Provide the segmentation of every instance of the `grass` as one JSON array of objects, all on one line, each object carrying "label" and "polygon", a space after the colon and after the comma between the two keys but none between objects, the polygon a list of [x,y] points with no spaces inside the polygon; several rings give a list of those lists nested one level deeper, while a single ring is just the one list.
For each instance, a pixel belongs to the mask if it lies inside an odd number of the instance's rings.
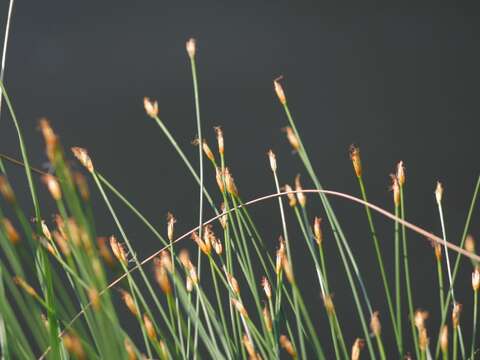
[{"label": "grass", "polygon": [[[186,47],[192,75],[198,151],[198,167],[190,161],[158,114],[158,102],[144,98],[145,112],[159,127],[162,138],[171,144],[199,187],[198,209],[191,215],[197,217],[197,226],[180,236],[176,235],[175,220],[171,214],[163,230],[155,227],[101,171],[86,149],[74,147],[71,154],[86,168],[81,174],[70,168],[70,152],[65,152],[49,122],[43,118],[40,126],[52,172],[47,174],[31,166],[28,153],[32,151],[24,141],[21,125],[3,81],[5,50],[2,65],[1,94],[17,133],[22,160],[0,155],[0,248],[0,346],[2,359],[129,359],[151,358],[276,359],[280,357],[358,359],[362,354],[372,359],[402,358],[412,353],[420,359],[443,358],[475,358],[476,348],[480,260],[467,236],[477,200],[480,178],[475,187],[459,245],[447,241],[440,188],[436,195],[442,234],[437,236],[406,221],[405,175],[402,161],[392,177],[393,214],[368,202],[359,148],[351,148],[351,159],[361,198],[323,188],[303,142],[280,79],[274,80],[274,89],[285,114],[287,138],[313,184],[314,189],[303,189],[299,175],[295,179],[295,191],[279,174],[280,164],[272,150],[264,162],[272,171],[272,193],[246,202],[241,196],[229,166],[223,130],[216,128],[217,146],[213,151],[202,134],[195,40],[189,39]],[[426,321],[428,313],[415,307],[407,229],[434,243],[439,294],[439,309],[428,309],[442,319],[439,334],[430,330]],[[340,198],[363,207],[376,263],[370,270],[376,269],[383,299],[371,299],[361,267],[331,203],[332,198]],[[252,205],[277,199],[281,228],[269,231],[281,233],[277,253],[268,250],[266,235],[260,232],[250,211]],[[129,222],[120,220],[115,204],[126,207],[162,245],[158,251],[142,260],[137,255],[135,242],[129,236]],[[453,294],[459,265],[473,267],[472,284],[473,309],[463,309]],[[97,234],[90,192],[99,194],[115,224],[115,233],[106,240]],[[352,311],[345,315],[335,304],[336,279],[345,275],[351,293]],[[10,166],[23,166],[29,187],[21,188],[9,178]],[[330,260],[334,254],[323,245],[333,239],[344,273],[332,275]],[[375,213],[392,220],[393,234],[377,234]],[[385,263],[383,243],[391,240],[394,244],[393,264]],[[322,296],[312,301],[301,291],[306,283]],[[321,204],[324,220],[309,213],[317,200]],[[190,237],[197,248],[193,256],[181,247]],[[206,189],[205,176],[216,177],[218,189]],[[19,204],[16,193],[30,193],[31,204]],[[388,313],[382,318],[372,304],[384,302]],[[49,192],[53,201],[41,204],[38,192]],[[346,327],[358,330],[358,338],[350,339],[345,336]],[[307,264],[313,269],[311,278],[306,280],[301,268]],[[293,236],[302,238],[306,246],[300,254]],[[204,219],[204,204],[215,212],[214,218]],[[55,207],[54,223],[45,222],[45,215]],[[470,340],[462,335],[462,327],[473,328]],[[447,313],[452,315],[452,322],[446,322]],[[394,339],[391,349],[386,339]]]}]

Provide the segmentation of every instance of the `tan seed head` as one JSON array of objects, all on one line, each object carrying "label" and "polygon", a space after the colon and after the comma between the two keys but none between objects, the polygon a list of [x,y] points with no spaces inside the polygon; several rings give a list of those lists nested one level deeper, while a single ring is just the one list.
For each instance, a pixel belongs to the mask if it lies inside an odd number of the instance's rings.
[{"label": "tan seed head", "polygon": [[94,169],[93,164],[90,157],[89,158],[88,152],[86,149],[79,147],[72,147],[71,150],[73,154],[86,169],[91,173],[93,173]]},{"label": "tan seed head", "polygon": [[352,144],[350,147],[349,152],[352,163],[355,173],[357,177],[361,177],[362,175],[362,168],[360,154],[360,149],[354,145]]},{"label": "tan seed head", "polygon": [[194,38],[190,38],[186,43],[186,50],[188,55],[192,61],[195,57],[196,51],[196,41]]}]

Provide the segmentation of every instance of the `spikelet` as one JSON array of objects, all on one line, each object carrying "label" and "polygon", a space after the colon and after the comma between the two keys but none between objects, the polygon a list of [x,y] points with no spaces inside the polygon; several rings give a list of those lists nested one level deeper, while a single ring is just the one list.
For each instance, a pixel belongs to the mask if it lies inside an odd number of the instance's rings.
[{"label": "spikelet", "polygon": [[64,256],[68,257],[71,253],[71,249],[66,239],[63,234],[59,231],[55,230],[53,232],[53,238],[55,242]]},{"label": "spikelet", "polygon": [[297,175],[295,178],[295,190],[297,191],[296,195],[299,203],[302,207],[305,207],[306,205],[306,195],[301,191],[303,190],[300,179],[300,175]]},{"label": "spikelet", "polygon": [[445,324],[442,328],[440,336],[440,346],[443,353],[448,353],[448,326],[446,325]]},{"label": "spikelet", "polygon": [[440,206],[442,199],[444,190],[442,185],[438,180],[437,182],[435,192],[435,197],[438,205],[439,204]]},{"label": "spikelet", "polygon": [[471,253],[475,254],[476,250],[475,249],[475,241],[472,235],[468,234],[466,238],[464,244],[465,250]]},{"label": "spikelet", "polygon": [[168,212],[167,215],[167,236],[169,241],[172,242],[174,238],[174,224],[176,223],[176,219],[175,218],[171,212]]},{"label": "spikelet", "polygon": [[58,138],[51,127],[48,120],[46,118],[42,118],[39,122],[39,127],[41,131],[45,141],[46,147],[46,153],[48,158],[53,164],[55,160],[55,155],[58,144]]},{"label": "spikelet", "polygon": [[373,334],[378,337],[381,333],[381,324],[378,311],[374,311],[371,316],[370,324],[370,328]]},{"label": "spikelet", "polygon": [[392,181],[391,189],[393,194],[393,198],[394,206],[396,207],[400,206],[400,188],[399,184],[398,179],[395,175],[391,174],[390,176]]},{"label": "spikelet", "polygon": [[360,154],[360,149],[356,146],[352,144],[349,149],[349,153],[355,173],[357,177],[361,177],[362,175],[362,168]]},{"label": "spikelet", "polygon": [[223,131],[221,127],[219,126],[215,127],[214,128],[216,134],[218,146],[218,150],[221,156],[222,155],[223,157],[224,153],[224,140]]},{"label": "spikelet", "polygon": [[52,241],[52,236],[50,231],[44,220],[41,220],[42,234],[43,232],[44,237],[50,241]]},{"label": "spikelet", "polygon": [[279,77],[273,81],[274,87],[275,92],[279,100],[282,105],[286,105],[286,97],[282,86],[279,81],[283,78],[281,76]]},{"label": "spikelet", "polygon": [[442,260],[442,248],[440,244],[439,243],[435,243],[434,245],[433,243],[435,256],[438,262]]},{"label": "spikelet", "polygon": [[267,306],[265,306],[262,313],[264,322],[266,327],[267,331],[271,332],[273,328],[272,324],[272,320],[270,312]]},{"label": "spikelet", "polygon": [[154,262],[155,278],[161,289],[167,296],[171,295],[172,291],[172,287],[165,267],[160,259],[156,258]]},{"label": "spikelet", "polygon": [[290,185],[286,184],[284,187],[284,191],[287,192],[287,195],[289,202],[290,207],[295,207],[297,203],[297,199],[295,193],[294,195],[293,190]]},{"label": "spikelet", "polygon": [[293,346],[293,345],[286,335],[281,335],[279,339],[280,346],[293,358],[297,358],[297,354]]},{"label": "spikelet", "polygon": [[152,322],[147,314],[144,314],[143,317],[143,321],[146,333],[149,339],[153,342],[157,342],[157,336],[155,328]]},{"label": "spikelet", "polygon": [[452,320],[453,328],[455,329],[459,326],[460,322],[460,318],[463,306],[459,303],[455,303],[454,306],[454,308],[452,312]]},{"label": "spikelet", "polygon": [[477,266],[472,273],[472,288],[474,292],[478,292],[480,289],[480,270]]},{"label": "spikelet", "polygon": [[274,172],[274,174],[277,170],[277,167],[276,156],[274,152],[270,149],[267,154],[268,154],[269,161],[272,172]]},{"label": "spikelet", "polygon": [[13,204],[16,202],[16,198],[14,193],[10,185],[10,184],[5,176],[0,176],[0,192],[5,199],[8,203]]},{"label": "spikelet", "polygon": [[365,344],[365,342],[363,339],[357,338],[354,343],[352,348],[351,359],[352,360],[359,360],[361,351],[363,348]]},{"label": "spikelet", "polygon": [[100,255],[107,264],[108,266],[113,267],[115,263],[114,259],[109,249],[108,248],[105,237],[98,237],[97,240],[99,252]]},{"label": "spikelet", "polygon": [[419,347],[422,352],[426,351],[427,348],[429,344],[429,340],[427,332],[427,330],[424,326],[419,332]]},{"label": "spikelet", "polygon": [[239,295],[240,293],[240,289],[237,281],[235,277],[228,272],[225,266],[222,267],[224,268],[222,268],[226,276],[227,280],[228,283],[231,289],[234,294]]},{"label": "spikelet", "polygon": [[239,300],[232,298],[231,301],[237,311],[245,318],[249,318],[247,311],[244,306],[242,302]]},{"label": "spikelet", "polygon": [[293,284],[294,282],[295,284],[295,279],[293,274],[293,270],[289,261],[287,257],[285,256],[283,256],[282,263],[282,267],[284,272],[286,276],[288,281]]},{"label": "spikelet", "polygon": [[188,55],[192,61],[195,57],[196,51],[196,41],[194,38],[190,38],[186,43],[186,50]]},{"label": "spikelet", "polygon": [[42,176],[42,179],[49,191],[54,200],[59,201],[57,200],[61,200],[62,196],[62,194],[60,186],[57,180],[54,176],[50,174],[45,174],[47,175]]},{"label": "spikelet", "polygon": [[224,179],[223,173],[221,169],[222,168],[217,167],[215,168],[216,172],[216,181],[220,191],[223,194],[225,192]]},{"label": "spikelet", "polygon": [[186,278],[186,289],[188,292],[192,292],[193,288],[193,282],[190,276],[188,275]]},{"label": "spikelet", "polygon": [[189,253],[187,249],[181,249],[178,256],[181,263],[183,267],[187,270],[188,270],[193,266],[191,261],[190,258]]},{"label": "spikelet", "polygon": [[63,335],[63,343],[65,347],[65,348],[70,354],[74,355],[76,359],[81,360],[82,360],[86,359],[86,355],[79,337],[71,333],[67,333]]},{"label": "spikelet", "polygon": [[80,172],[75,172],[74,175],[74,180],[77,187],[81,196],[84,201],[88,201],[90,197],[90,193],[87,180],[86,179]]},{"label": "spikelet", "polygon": [[93,309],[95,310],[99,310],[101,305],[100,298],[100,296],[98,290],[93,287],[92,287],[88,289],[88,297]]},{"label": "spikelet", "polygon": [[169,250],[166,249],[161,251],[159,256],[160,262],[160,263],[167,271],[171,273],[173,270],[172,256],[171,255],[169,251]]},{"label": "spikelet", "polygon": [[71,150],[73,154],[86,169],[91,173],[93,173],[94,169],[93,164],[87,150],[83,148],[79,147],[72,147]]},{"label": "spikelet", "polygon": [[244,334],[242,340],[245,347],[245,349],[246,349],[250,359],[255,358],[256,354],[254,346],[252,342],[246,334]]},{"label": "spikelet", "polygon": [[325,294],[325,296],[323,298],[324,305],[327,313],[330,316],[334,314],[335,314],[335,309],[332,297],[330,294]]},{"label": "spikelet", "polygon": [[19,234],[11,222],[8,218],[3,218],[1,222],[3,223],[4,230],[8,239],[13,245],[17,245],[20,241],[21,239]]},{"label": "spikelet", "polygon": [[265,294],[268,299],[271,299],[272,297],[272,291],[271,286],[266,276],[262,277],[261,284]]},{"label": "spikelet", "polygon": [[159,108],[158,107],[158,103],[155,99],[155,101],[150,100],[148,97],[144,97],[143,101],[144,103],[144,107],[146,114],[150,117],[154,119],[157,117],[158,117]]},{"label": "spikelet", "polygon": [[405,184],[406,178],[405,173],[405,169],[403,161],[400,161],[397,165],[396,178],[397,176],[398,182],[400,187],[403,187]]},{"label": "spikelet", "polygon": [[224,177],[227,190],[231,195],[237,197],[238,195],[238,190],[235,183],[234,179],[230,172],[229,168],[225,168],[224,173]]},{"label": "spikelet", "polygon": [[199,247],[202,252],[207,255],[210,255],[211,251],[211,247],[210,243],[207,244],[201,239],[196,231],[194,231],[191,236],[191,238]]},{"label": "spikelet", "polygon": [[205,155],[211,162],[215,162],[215,158],[214,155],[205,139],[201,139],[203,140],[201,141],[198,138],[192,141],[192,143],[193,145],[198,146],[200,145],[200,141],[201,142],[202,148],[203,151]]},{"label": "spikelet", "polygon": [[287,139],[292,147],[294,151],[298,151],[300,149],[301,145],[299,140],[297,136],[291,127],[285,127],[281,129],[283,130],[281,131],[285,132]]},{"label": "spikelet", "polygon": [[280,244],[276,254],[276,265],[275,270],[277,275],[280,274],[280,273],[282,269],[283,258],[285,257],[285,246],[284,241],[282,236],[280,236],[279,239],[279,244]]},{"label": "spikelet", "polygon": [[221,239],[215,238],[215,242],[212,245],[217,255],[221,255],[223,252],[223,246],[220,240]]},{"label": "spikelet", "polygon": [[117,260],[126,266],[128,262],[126,253],[124,248],[123,245],[118,242],[116,238],[112,235],[110,238],[110,246],[113,253]]},{"label": "spikelet", "polygon": [[428,319],[429,315],[430,314],[426,311],[419,309],[415,311],[414,318],[414,323],[419,332],[424,328],[425,328],[425,320]]},{"label": "spikelet", "polygon": [[225,204],[223,201],[221,204],[221,210],[224,214],[220,216],[219,220],[223,229],[226,229],[228,225],[228,215],[224,212],[226,212]]},{"label": "spikelet", "polygon": [[192,285],[196,286],[198,284],[199,280],[196,270],[195,266],[192,265],[189,269],[189,271],[188,275],[192,283]]},{"label": "spikelet", "polygon": [[13,279],[14,283],[18,285],[21,288],[29,295],[35,298],[39,298],[39,296],[35,289],[26,282],[23,278],[19,276],[14,276]]},{"label": "spikelet", "polygon": [[318,217],[315,217],[314,222],[314,227],[313,225],[314,230],[314,234],[315,240],[319,246],[321,246],[323,242],[323,233],[321,227],[321,223],[322,219]]},{"label": "spikelet", "polygon": [[131,342],[128,338],[125,338],[124,342],[124,346],[127,353],[128,359],[129,360],[137,360],[137,356],[134,348],[132,343]]},{"label": "spikelet", "polygon": [[136,316],[139,314],[138,309],[132,296],[130,293],[122,289],[119,289],[121,296],[122,300],[132,315]]}]

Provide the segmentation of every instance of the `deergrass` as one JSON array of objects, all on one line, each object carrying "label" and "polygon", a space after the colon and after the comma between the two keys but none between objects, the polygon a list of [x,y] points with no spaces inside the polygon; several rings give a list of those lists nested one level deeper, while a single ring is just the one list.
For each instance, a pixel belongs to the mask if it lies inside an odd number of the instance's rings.
[{"label": "deergrass", "polygon": [[[243,201],[229,166],[222,129],[216,128],[218,148],[212,151],[202,134],[195,41],[186,42],[192,76],[198,152],[198,170],[158,115],[158,102],[144,98],[146,114],[153,119],[166,139],[173,147],[199,187],[198,212],[198,226],[177,237],[174,217],[170,214],[164,231],[155,227],[129,199],[103,173],[84,148],[72,148],[73,155],[87,170],[81,174],[71,170],[69,160],[49,122],[43,118],[39,124],[53,173],[47,174],[31,166],[21,127],[3,81],[6,50],[4,45],[0,89],[16,131],[22,160],[0,155],[0,190],[3,200],[0,205],[0,344],[2,359],[130,359],[150,358],[277,359],[281,357],[358,359],[362,350],[372,359],[402,358],[413,352],[418,359],[438,358],[441,349],[443,358],[473,358],[475,354],[478,309],[478,288],[472,275],[473,309],[465,309],[464,320],[472,319],[472,338],[464,339],[461,332],[460,305],[452,294],[461,260],[467,257],[478,270],[480,259],[472,249],[463,249],[476,203],[480,184],[480,176],[475,187],[459,246],[447,241],[441,200],[437,200],[442,232],[441,238],[406,221],[403,162],[399,162],[394,180],[393,214],[368,202],[359,149],[354,147],[351,155],[361,198],[323,189],[301,138],[279,79],[274,80],[274,88],[289,124],[285,129],[289,142],[316,188],[303,189],[298,175],[293,190],[278,173],[279,164],[273,151],[269,151],[274,193],[249,201]],[[441,325],[438,335],[428,330],[425,313],[416,309],[410,269],[407,228],[444,249],[445,257],[436,255]],[[333,195],[363,206],[374,251],[384,299],[371,298],[362,275],[359,259],[354,253],[330,202]],[[142,260],[137,256],[135,240],[129,236],[128,221],[122,221],[114,204],[126,207],[157,239],[163,248]],[[277,198],[280,229],[270,229],[268,237],[259,231],[248,206]],[[115,225],[108,242],[95,231],[95,214],[89,191],[98,193]],[[354,311],[346,323],[342,323],[338,314],[345,310],[336,306],[333,295],[337,287],[336,280],[345,274]],[[393,236],[377,233],[372,212],[377,212],[394,221]],[[345,273],[332,275],[329,251],[323,245],[333,239]],[[20,189],[9,175],[9,163],[24,167],[28,189]],[[394,263],[385,262],[382,244],[390,238],[394,243]],[[446,336],[440,344],[451,300],[452,304],[451,347]],[[310,215],[309,206],[319,200],[306,194],[318,194],[325,220]],[[266,244],[272,234],[281,234],[276,254],[270,253]],[[321,297],[312,301],[301,291],[304,285],[313,287]],[[386,305],[388,321],[383,322],[373,304]],[[218,186],[215,192],[205,186],[206,176],[215,176]],[[29,191],[31,204],[20,204],[15,194]],[[216,215],[210,219],[204,219],[204,198]],[[53,203],[40,203],[38,192],[50,192]],[[189,237],[196,248],[195,257],[182,247]],[[348,339],[343,330],[348,327],[359,333],[357,339]],[[44,220],[53,205],[56,213],[53,224]],[[301,237],[306,247],[301,254],[291,249],[303,245],[293,237]],[[311,278],[300,271],[300,264],[312,267]],[[444,292],[443,272],[447,269],[449,290]],[[448,249],[457,253],[452,272]],[[90,177],[94,187],[89,190],[85,176]],[[388,348],[390,338],[394,339],[395,348]],[[43,186],[37,186],[36,176],[41,177]],[[293,222],[298,225],[299,234],[294,232]],[[406,318],[409,326],[401,327]]]}]

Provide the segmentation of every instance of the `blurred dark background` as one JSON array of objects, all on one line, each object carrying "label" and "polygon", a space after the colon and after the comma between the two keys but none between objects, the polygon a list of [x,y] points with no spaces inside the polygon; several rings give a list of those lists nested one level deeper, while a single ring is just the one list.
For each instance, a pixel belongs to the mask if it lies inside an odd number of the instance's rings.
[{"label": "blurred dark background", "polygon": [[[458,244],[478,172],[477,137],[480,21],[475,8],[373,4],[351,5],[336,3],[282,1],[274,2],[251,1],[232,3],[217,1],[103,1],[16,1],[7,58],[5,82],[22,125],[34,166],[41,167],[47,162],[37,125],[38,118],[47,116],[67,147],[78,145],[88,148],[98,169],[158,226],[164,227],[167,210],[177,214],[179,234],[197,223],[198,187],[155,123],[144,114],[142,99],[146,95],[159,101],[160,116],[196,165],[196,150],[190,143],[196,134],[191,75],[184,42],[191,36],[196,37],[203,129],[208,141],[215,147],[213,126],[222,125],[225,133],[227,157],[244,200],[275,191],[265,152],[271,147],[277,153],[281,183],[292,182],[296,173],[303,173],[304,187],[311,186],[297,156],[293,153],[280,130],[287,121],[272,89],[272,79],[282,74],[291,109],[324,188],[359,195],[347,151],[351,142],[360,145],[369,200],[391,211],[392,207],[389,176],[398,160],[405,160],[407,172],[407,219],[439,235],[440,227],[433,193],[436,180],[441,180],[445,188],[444,206],[449,240]],[[375,308],[380,308],[385,328],[389,327],[383,291],[363,209],[344,200],[331,199],[363,272]],[[428,242],[411,232],[409,238],[415,306],[430,310],[429,330],[433,339],[438,328],[437,284],[433,251]],[[333,239],[329,231],[326,240],[328,266],[335,285],[335,297],[349,344],[362,333]],[[310,259],[292,216],[291,231],[298,236],[297,261],[314,317],[323,314],[323,308]],[[273,252],[280,229],[277,202],[271,201],[251,208]],[[142,259],[160,246],[128,211],[119,205],[119,211]],[[18,142],[6,106],[2,107],[0,152],[19,158]],[[393,275],[393,224],[377,215],[375,219],[389,273]],[[465,304],[465,313],[471,314],[470,264],[464,263],[458,278],[458,299]],[[104,235],[116,232],[105,206],[96,195],[97,228]],[[324,215],[317,197],[310,196],[310,214]],[[3,39],[8,0],[0,0],[1,30]],[[16,189],[27,186],[22,170],[13,170]],[[207,183],[213,193],[216,189],[211,168],[206,168]],[[476,211],[470,232],[478,234],[480,225]],[[466,337],[470,334],[469,320],[463,329]],[[386,328],[384,337],[391,342],[391,333]],[[206,216],[213,214],[206,206]]]}]

